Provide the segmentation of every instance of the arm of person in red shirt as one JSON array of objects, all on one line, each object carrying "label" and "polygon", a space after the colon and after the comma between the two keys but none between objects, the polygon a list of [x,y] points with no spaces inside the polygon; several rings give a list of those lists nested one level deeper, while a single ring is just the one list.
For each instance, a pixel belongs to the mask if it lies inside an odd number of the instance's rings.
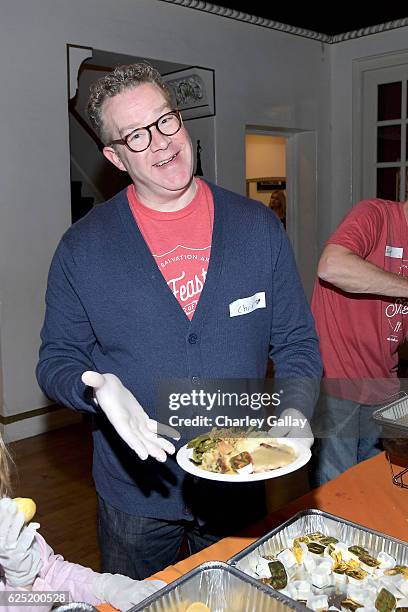
[{"label": "arm of person in red shirt", "polygon": [[352,293],[361,293],[381,295],[395,297],[408,297],[408,278],[386,271],[367,261],[352,251],[340,245],[328,243],[324,249],[318,265],[318,277],[322,280],[330,283],[344,291]]}]

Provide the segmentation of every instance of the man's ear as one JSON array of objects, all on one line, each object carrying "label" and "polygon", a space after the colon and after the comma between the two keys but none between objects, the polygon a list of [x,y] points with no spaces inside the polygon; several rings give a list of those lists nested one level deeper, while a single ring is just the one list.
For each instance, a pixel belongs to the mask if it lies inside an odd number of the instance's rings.
[{"label": "man's ear", "polygon": [[122,171],[126,171],[125,167],[114,148],[110,146],[105,146],[103,149],[103,153],[106,158],[115,166],[120,170]]}]

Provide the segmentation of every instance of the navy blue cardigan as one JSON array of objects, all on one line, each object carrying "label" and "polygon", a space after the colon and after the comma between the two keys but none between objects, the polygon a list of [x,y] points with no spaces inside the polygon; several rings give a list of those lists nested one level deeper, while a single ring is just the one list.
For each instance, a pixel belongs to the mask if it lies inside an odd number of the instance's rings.
[{"label": "navy blue cardigan", "polygon": [[[275,377],[319,381],[321,365],[313,321],[297,272],[290,244],[278,218],[262,204],[210,184],[214,199],[214,225],[211,254],[206,281],[191,323],[167,285],[134,220],[124,191],[94,209],[65,233],[56,251],[51,265],[46,296],[46,312],[37,375],[40,386],[49,397],[63,405],[95,414],[93,472],[97,491],[108,503],[130,514],[170,519],[191,517],[193,502],[186,502],[186,477],[172,457],[163,465],[150,459],[142,463],[126,446],[92,402],[87,389],[81,381],[81,374],[86,370],[115,373],[152,417],[156,417],[155,396],[159,379],[183,379],[264,378],[268,353],[274,361]],[[251,296],[265,291],[267,306],[244,316],[229,317],[229,304],[238,299]],[[195,484],[194,498],[208,499],[205,494],[201,495],[208,483],[201,481]],[[300,409],[310,417],[313,401],[307,404],[300,392]]]}]

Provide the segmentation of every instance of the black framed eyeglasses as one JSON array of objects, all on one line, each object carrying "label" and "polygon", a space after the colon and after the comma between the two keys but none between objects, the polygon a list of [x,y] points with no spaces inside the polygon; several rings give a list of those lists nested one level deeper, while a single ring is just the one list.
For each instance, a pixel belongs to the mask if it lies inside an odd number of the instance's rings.
[{"label": "black framed eyeglasses", "polygon": [[147,149],[151,145],[152,137],[151,128],[154,126],[162,135],[169,136],[175,135],[180,129],[182,124],[182,120],[180,112],[177,110],[172,110],[160,116],[157,120],[146,126],[134,130],[123,139],[118,139],[111,141],[110,145],[117,144],[125,145],[131,152],[141,152]]}]

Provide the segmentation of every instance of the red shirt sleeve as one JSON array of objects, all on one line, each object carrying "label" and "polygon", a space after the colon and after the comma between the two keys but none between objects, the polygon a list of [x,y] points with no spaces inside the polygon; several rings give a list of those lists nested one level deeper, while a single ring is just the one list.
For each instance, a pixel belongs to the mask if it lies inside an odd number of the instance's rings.
[{"label": "red shirt sleeve", "polygon": [[375,246],[377,242],[383,220],[380,209],[375,202],[368,200],[363,200],[354,207],[346,216],[328,240],[326,244],[334,244],[342,246],[348,249],[362,258],[366,258]]}]

